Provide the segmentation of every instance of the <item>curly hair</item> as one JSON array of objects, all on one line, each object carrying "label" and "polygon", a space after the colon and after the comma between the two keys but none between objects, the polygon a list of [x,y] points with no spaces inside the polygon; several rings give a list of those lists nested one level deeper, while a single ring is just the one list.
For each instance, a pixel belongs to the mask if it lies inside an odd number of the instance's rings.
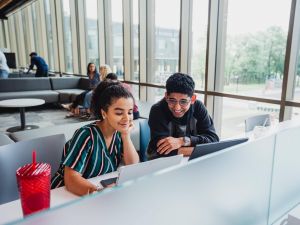
[{"label": "curly hair", "polygon": [[191,76],[188,75],[183,73],[175,73],[169,77],[166,82],[166,86],[167,94],[174,93],[179,93],[186,94],[190,97],[192,96],[194,92],[195,84]]},{"label": "curly hair", "polygon": [[101,110],[103,110],[107,113],[109,106],[111,106],[115,100],[122,98],[130,98],[134,100],[134,99],[132,95],[128,90],[123,87],[119,81],[114,81],[109,79],[105,79],[107,80],[102,81],[96,88],[93,93],[92,100],[92,110],[97,119],[103,120]]}]

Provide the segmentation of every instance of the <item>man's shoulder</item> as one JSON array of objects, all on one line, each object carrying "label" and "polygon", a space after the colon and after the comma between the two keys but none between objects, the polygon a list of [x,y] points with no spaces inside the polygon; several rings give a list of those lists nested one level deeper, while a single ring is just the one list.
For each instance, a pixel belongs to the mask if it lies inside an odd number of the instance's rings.
[{"label": "man's shoulder", "polygon": [[152,112],[152,110],[155,111],[160,111],[164,110],[164,102],[165,101],[161,100],[156,103],[152,105],[151,110]]},{"label": "man's shoulder", "polygon": [[166,114],[165,111],[166,111],[165,109],[165,105],[164,100],[160,100],[160,101],[152,105],[150,112],[150,116],[154,116],[156,117],[158,116],[162,116]]}]

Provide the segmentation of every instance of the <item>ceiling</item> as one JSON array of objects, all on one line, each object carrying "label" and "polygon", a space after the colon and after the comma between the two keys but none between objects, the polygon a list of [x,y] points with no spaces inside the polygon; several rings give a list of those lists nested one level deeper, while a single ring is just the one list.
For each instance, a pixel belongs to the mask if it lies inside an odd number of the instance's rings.
[{"label": "ceiling", "polygon": [[16,11],[24,5],[33,0],[0,0],[0,19],[7,19],[7,15]]}]

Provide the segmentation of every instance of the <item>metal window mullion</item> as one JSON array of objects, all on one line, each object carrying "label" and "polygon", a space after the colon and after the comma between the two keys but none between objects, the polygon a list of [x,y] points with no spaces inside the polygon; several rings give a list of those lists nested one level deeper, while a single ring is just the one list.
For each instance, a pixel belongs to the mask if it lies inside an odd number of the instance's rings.
[{"label": "metal window mullion", "polygon": [[190,73],[190,66],[189,66],[191,62],[190,54],[191,46],[190,47],[191,42],[191,38],[192,34],[191,30],[192,10],[192,0],[181,0],[181,6],[180,27],[180,40],[179,57],[179,71],[185,73]]},{"label": "metal window mullion", "polygon": [[[147,81],[147,0],[140,0],[139,3],[139,82],[146,83]],[[143,86],[139,86],[139,99],[145,101],[146,101],[146,99],[147,87]]]},{"label": "metal window mullion", "polygon": [[[227,0],[211,0],[209,6],[209,20],[208,39],[208,43],[206,63],[205,91],[207,94],[207,91],[223,91],[223,78],[225,54],[226,40],[226,28],[227,26],[225,18],[228,4]],[[223,99],[224,98],[205,95],[206,106],[210,114],[213,116],[215,126],[218,133],[222,132],[221,131],[222,123]]]},{"label": "metal window mullion", "polygon": [[[147,62],[147,74],[146,78],[147,78],[146,82],[154,83],[155,79],[154,63],[154,59],[155,53],[154,54],[155,38],[155,0],[148,0],[146,1],[147,5],[147,9],[146,16],[147,14],[146,23],[146,36],[147,44],[146,42]],[[145,100],[153,100],[155,97],[155,93],[153,92],[148,91],[149,89],[147,88],[147,96]]]},{"label": "metal window mullion", "polygon": [[133,51],[132,40],[133,36],[131,36],[131,26],[133,26],[132,21],[131,10],[132,12],[132,0],[123,0],[123,45],[124,65],[124,80],[130,80],[133,69],[131,66],[131,62],[133,59]]},{"label": "metal window mullion", "polygon": [[[19,66],[26,66],[26,55],[29,53],[25,53],[25,44],[24,35],[17,35],[17,44],[18,50],[19,62]],[[21,11],[20,11],[15,14],[16,18],[15,23],[16,27],[16,31],[21,34],[25,34],[24,33],[22,22],[22,16]]]},{"label": "metal window mullion", "polygon": [[62,1],[58,0],[55,1],[56,16],[57,38],[58,47],[59,65],[59,72],[65,72],[65,56],[64,49],[65,51],[64,44],[64,39],[63,34],[64,36],[63,22],[63,18]]},{"label": "metal window mullion", "polygon": [[45,62],[49,62],[48,54],[47,35],[46,23],[45,16],[45,12],[44,1],[38,1],[37,8],[37,15],[39,19],[37,21],[39,29],[38,32],[39,35],[38,35],[40,46],[39,54],[47,61]]},{"label": "metal window mullion", "polygon": [[112,13],[111,0],[104,0],[104,7],[105,11],[104,14],[105,20],[104,18],[105,24],[105,39],[106,53],[105,51],[106,57],[106,63],[111,66],[113,65],[113,59],[112,54],[113,56],[112,38]]},{"label": "metal window mullion", "polygon": [[37,50],[36,48],[37,53],[43,57],[44,57],[44,54],[42,48],[42,40],[41,35],[42,25],[40,19],[41,18],[40,11],[40,1],[36,1],[33,5],[34,6],[33,10],[35,10],[36,20],[36,26],[35,31],[37,34],[37,40],[35,40],[36,42]]},{"label": "metal window mullion", "polygon": [[98,21],[98,45],[99,59],[100,65],[102,65],[106,63],[105,52],[106,52],[105,37],[105,16],[104,18],[105,11],[104,4],[104,0],[98,0]]},{"label": "metal window mullion", "polygon": [[280,121],[285,120],[292,119],[292,108],[288,107],[287,109],[285,106],[285,100],[293,100],[295,88],[294,82],[295,82],[297,71],[297,64],[299,59],[298,56],[300,44],[300,1],[292,0],[291,8],[289,29],[287,41],[286,53],[285,58],[284,75],[282,87],[281,104],[280,114],[279,117]]},{"label": "metal window mullion", "polygon": [[54,57],[53,55],[54,61],[54,70],[56,71],[60,71],[59,63],[58,44],[57,30],[56,21],[56,14],[55,1],[49,0],[50,7],[51,21],[51,26],[53,41],[53,51]]},{"label": "metal window mullion", "polygon": [[71,29],[72,49],[73,69],[73,73],[77,74],[79,73],[84,74],[87,72],[85,71],[86,65],[86,60],[85,35],[85,25],[84,14],[85,12],[84,1],[82,1],[70,0],[70,13]]}]

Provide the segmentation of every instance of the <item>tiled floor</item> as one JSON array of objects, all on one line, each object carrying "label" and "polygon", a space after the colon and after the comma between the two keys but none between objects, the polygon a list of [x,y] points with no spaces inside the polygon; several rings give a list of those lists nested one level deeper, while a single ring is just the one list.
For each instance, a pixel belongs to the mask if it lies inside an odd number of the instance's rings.
[{"label": "tiled floor", "polygon": [[[64,118],[68,112],[58,106],[50,105],[39,107],[31,107],[25,109],[25,115],[26,125],[37,125],[40,127],[47,127],[56,125],[61,124],[73,123],[85,121],[79,118]],[[0,108],[0,132],[5,132],[8,128],[20,125],[20,114],[18,109],[6,109]]]}]

